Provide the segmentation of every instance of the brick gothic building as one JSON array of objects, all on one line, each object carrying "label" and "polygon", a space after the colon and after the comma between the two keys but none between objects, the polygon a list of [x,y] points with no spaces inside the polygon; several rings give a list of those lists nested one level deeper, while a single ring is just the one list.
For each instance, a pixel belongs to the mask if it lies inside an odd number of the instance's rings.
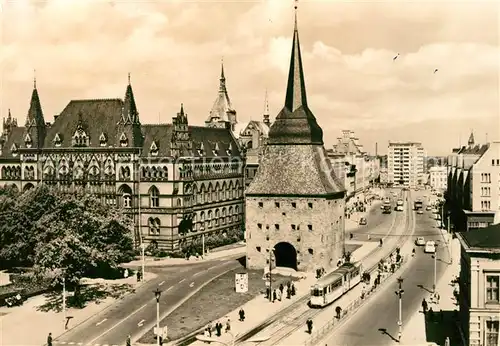
[{"label": "brick gothic building", "polygon": [[301,271],[310,271],[320,267],[327,268],[335,264],[343,254],[344,244],[344,226],[345,190],[342,183],[336,177],[326,154],[323,141],[323,133],[307,103],[296,16],[285,104],[270,128],[268,142],[257,172],[245,195],[246,217],[247,267],[255,269],[264,269],[270,258],[270,251],[274,252],[276,266],[286,266]]},{"label": "brick gothic building", "polygon": [[[45,122],[37,88],[35,82],[25,127],[20,127],[10,113],[4,122],[3,133],[0,139],[0,185],[15,185],[21,192],[41,183],[56,186],[61,190],[70,193],[81,190],[97,195],[103,202],[128,209],[136,224],[134,235],[137,243],[143,242],[171,251],[205,233],[220,233],[241,228],[243,208],[243,164],[238,145],[231,132],[231,121],[236,121],[235,117],[228,119],[216,119],[217,127],[210,123],[203,127],[189,125],[188,118],[182,105],[171,123],[141,125],[130,79],[124,99],[72,100],[54,120],[52,124]],[[223,109],[225,100],[221,95],[227,95],[224,76],[222,71],[219,94],[213,109]]]}]

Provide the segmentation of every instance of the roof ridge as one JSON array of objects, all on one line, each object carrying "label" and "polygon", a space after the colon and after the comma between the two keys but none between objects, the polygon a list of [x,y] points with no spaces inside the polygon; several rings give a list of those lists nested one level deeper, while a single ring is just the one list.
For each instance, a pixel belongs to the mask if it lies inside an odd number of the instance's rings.
[{"label": "roof ridge", "polygon": [[118,101],[123,102],[123,100],[119,98],[96,98],[94,99],[74,99],[70,100],[70,104],[72,102],[81,102],[98,101]]}]

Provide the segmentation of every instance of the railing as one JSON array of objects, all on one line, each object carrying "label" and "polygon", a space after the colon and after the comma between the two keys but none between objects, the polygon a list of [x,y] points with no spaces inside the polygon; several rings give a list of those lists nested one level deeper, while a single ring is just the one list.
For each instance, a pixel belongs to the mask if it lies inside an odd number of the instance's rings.
[{"label": "railing", "polygon": [[[344,321],[346,317],[360,308],[368,299],[372,295],[378,291],[389,278],[399,271],[399,270],[406,261],[406,257],[401,257],[401,261],[397,264],[394,272],[384,272],[389,275],[381,275],[381,279],[380,283],[376,286],[372,286],[371,289],[364,293],[363,297],[359,297],[352,301],[347,307],[342,310],[341,315],[339,320],[335,316],[322,326],[322,327],[312,334],[310,338],[304,343],[304,346],[312,346],[316,344],[320,341],[331,331],[338,325]],[[389,259],[394,254],[391,254],[385,258],[385,260]],[[377,270],[378,269],[374,269],[373,272]]]}]

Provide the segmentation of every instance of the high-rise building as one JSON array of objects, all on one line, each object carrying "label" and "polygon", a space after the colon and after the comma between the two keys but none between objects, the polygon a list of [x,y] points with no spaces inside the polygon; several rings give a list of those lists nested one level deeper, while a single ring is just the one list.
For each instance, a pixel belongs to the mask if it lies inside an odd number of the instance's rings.
[{"label": "high-rise building", "polygon": [[205,127],[190,125],[182,104],[172,123],[154,124],[141,124],[133,90],[129,80],[124,99],[72,100],[51,124],[45,122],[37,87],[35,82],[25,127],[20,127],[10,113],[3,125],[3,133],[0,139],[0,185],[14,185],[22,192],[42,183],[57,187],[61,191],[71,193],[82,191],[96,195],[105,203],[122,207],[133,216],[135,223],[134,235],[137,244],[142,243],[167,250],[174,250],[206,234],[221,234],[242,229],[243,213],[243,172],[244,164],[239,147],[231,132],[231,128],[236,122],[236,113],[231,107],[225,86],[225,78],[222,70],[218,97],[210,114],[210,120]]},{"label": "high-rise building", "polygon": [[397,185],[401,185],[406,187],[413,188],[424,183],[424,160],[425,154],[421,143],[413,142],[389,142],[388,151],[388,182]]},{"label": "high-rise building", "polygon": [[324,148],[323,133],[307,103],[304,74],[302,64],[297,23],[297,14],[295,14],[292,49],[285,103],[283,108],[270,128],[268,142],[263,154],[257,173],[245,193],[247,258],[246,263],[248,268],[261,269],[268,267],[270,259],[275,256],[275,265],[289,267],[302,271],[308,271],[320,268],[328,268],[335,265],[344,252],[344,230],[345,190],[342,183],[335,175]]}]

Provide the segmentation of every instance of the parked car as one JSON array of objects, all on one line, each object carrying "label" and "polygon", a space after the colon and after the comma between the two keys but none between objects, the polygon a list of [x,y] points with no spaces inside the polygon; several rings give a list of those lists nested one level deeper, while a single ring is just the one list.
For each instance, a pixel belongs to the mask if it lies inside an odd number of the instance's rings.
[{"label": "parked car", "polygon": [[431,206],[427,206],[426,209],[426,211],[431,211],[432,207],[431,209]]},{"label": "parked car", "polygon": [[418,209],[417,212],[417,214],[423,214],[423,210],[422,209]]},{"label": "parked car", "polygon": [[360,217],[359,224],[360,225],[367,225],[367,219],[363,217],[361,219]]},{"label": "parked car", "polygon": [[436,252],[435,243],[434,241],[427,241],[425,245],[424,253],[434,253]]},{"label": "parked car", "polygon": [[425,245],[425,241],[424,237],[417,237],[416,242],[415,240],[415,244],[418,246],[422,246]]}]

